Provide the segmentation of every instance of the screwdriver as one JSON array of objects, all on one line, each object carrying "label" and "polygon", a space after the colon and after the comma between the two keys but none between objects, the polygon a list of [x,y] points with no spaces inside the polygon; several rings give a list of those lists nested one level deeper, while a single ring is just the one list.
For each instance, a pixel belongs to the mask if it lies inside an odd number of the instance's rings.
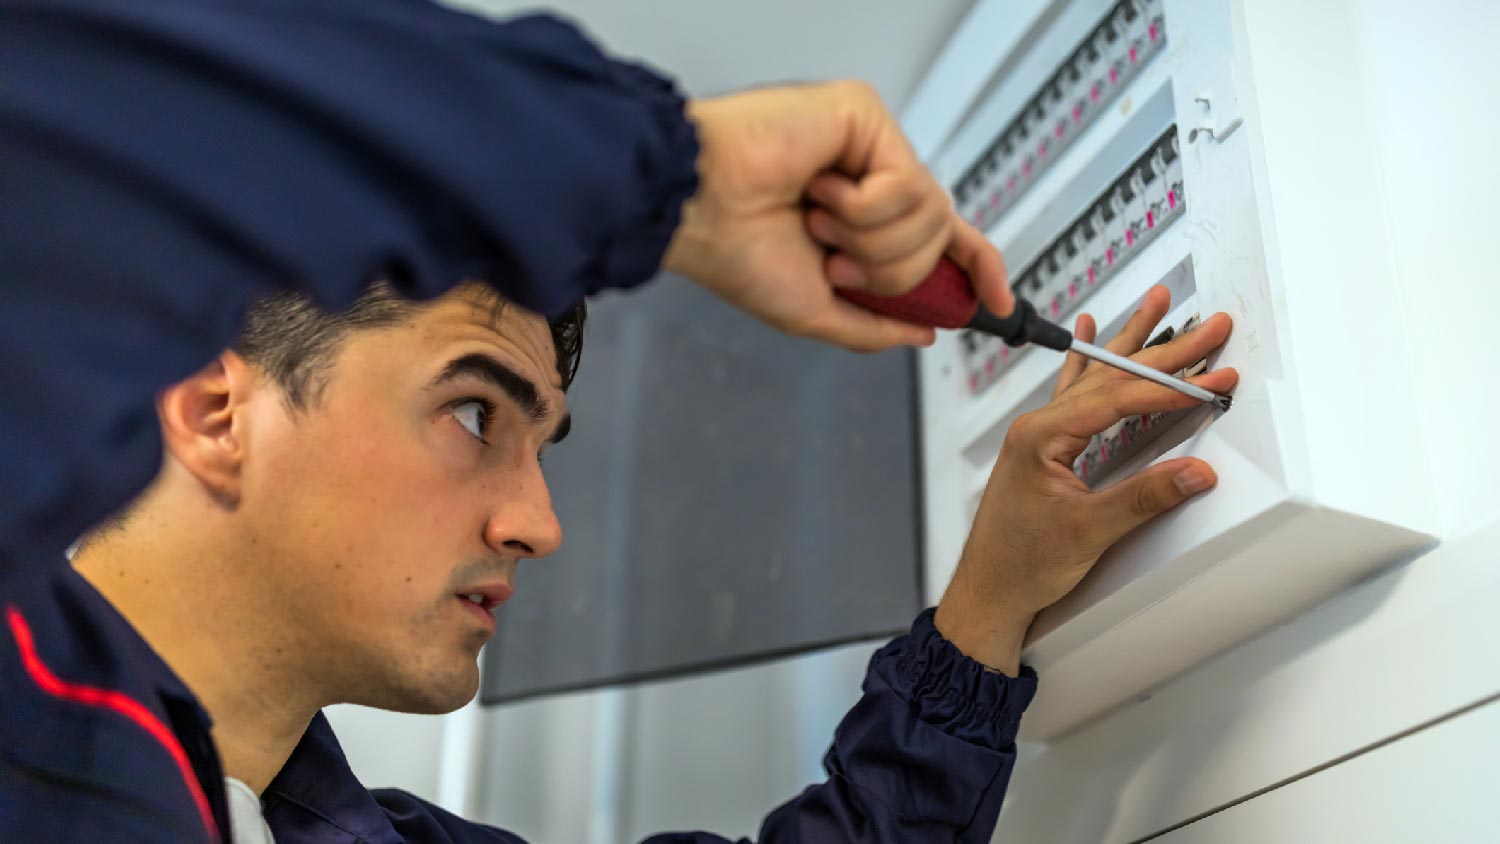
[{"label": "screwdriver", "polygon": [[1016,295],[1014,313],[1004,318],[998,317],[982,306],[966,273],[946,256],[923,281],[905,294],[891,297],[839,288],[839,295],[872,311],[916,324],[947,329],[969,329],[998,337],[1009,346],[1016,347],[1031,343],[1059,351],[1074,351],[1092,359],[1162,385],[1203,402],[1228,411],[1232,398],[1218,394],[1076,338],[1065,328],[1042,318],[1030,301]]}]

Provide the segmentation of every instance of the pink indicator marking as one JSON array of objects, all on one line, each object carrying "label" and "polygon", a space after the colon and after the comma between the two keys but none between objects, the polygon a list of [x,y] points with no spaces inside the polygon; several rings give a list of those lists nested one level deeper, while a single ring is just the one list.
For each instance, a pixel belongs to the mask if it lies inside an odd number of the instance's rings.
[{"label": "pink indicator marking", "polygon": [[1148,228],[1154,228],[1154,212],[1150,211],[1147,211],[1146,220]]},{"label": "pink indicator marking", "polygon": [[1111,84],[1117,84],[1119,73],[1117,68],[1111,67],[1108,74],[1109,78]]},{"label": "pink indicator marking", "polygon": [[1087,281],[1090,286],[1093,286],[1096,282],[1096,271],[1091,265],[1087,270]]},{"label": "pink indicator marking", "polygon": [[1082,107],[1078,105],[1074,105],[1072,109],[1072,119],[1075,124],[1081,122],[1082,112]]},{"label": "pink indicator marking", "polygon": [[1054,128],[1054,136],[1059,139],[1063,138],[1065,131],[1065,123],[1060,121]]},{"label": "pink indicator marking", "polygon": [[1098,102],[1101,92],[1100,86],[1096,83],[1091,87],[1090,96],[1091,101]]},{"label": "pink indicator marking", "polygon": [[1129,57],[1129,61],[1133,64],[1137,61],[1138,54],[1136,46],[1131,46],[1128,53]]},{"label": "pink indicator marking", "polygon": [[1106,249],[1106,258],[1108,266],[1113,264],[1114,253],[1112,247]]},{"label": "pink indicator marking", "polygon": [[984,215],[985,211],[983,207],[978,210],[976,210],[971,221],[977,226],[982,226],[984,221]]},{"label": "pink indicator marking", "polygon": [[971,393],[977,392],[979,387],[979,372],[971,372],[969,376],[969,388]]},{"label": "pink indicator marking", "polygon": [[1134,241],[1133,230],[1127,229],[1126,234],[1126,246],[1133,246]]},{"label": "pink indicator marking", "polygon": [[1068,290],[1070,299],[1076,298],[1078,291],[1078,285],[1076,280],[1069,282]]},{"label": "pink indicator marking", "polygon": [[1025,177],[1030,178],[1032,171],[1032,164],[1029,160],[1023,164],[1023,173]]},{"label": "pink indicator marking", "polygon": [[1169,209],[1175,209],[1176,201],[1175,191],[1169,191],[1167,195]]},{"label": "pink indicator marking", "polygon": [[1060,311],[1060,304],[1057,298],[1054,298],[1050,303],[1049,308],[1051,313],[1054,318],[1058,316]]},{"label": "pink indicator marking", "polygon": [[1045,157],[1048,151],[1048,145],[1045,139],[1044,139],[1038,143],[1038,157]]},{"label": "pink indicator marking", "polygon": [[1002,363],[1007,362],[1011,354],[1011,348],[1007,346],[1002,346],[1000,352],[1000,359]]},{"label": "pink indicator marking", "polygon": [[1085,461],[1081,461],[1079,465],[1079,470],[1080,478],[1087,481],[1089,470],[1089,464]]},{"label": "pink indicator marking", "polygon": [[1152,42],[1156,41],[1158,34],[1158,30],[1156,24],[1152,23],[1149,27],[1149,37]]},{"label": "pink indicator marking", "polygon": [[1017,180],[1014,174],[1011,174],[1007,180],[1006,189],[1012,191],[1016,189]]},{"label": "pink indicator marking", "polygon": [[986,376],[992,376],[995,370],[996,364],[996,359],[992,357],[985,360],[984,368]]},{"label": "pink indicator marking", "polygon": [[998,190],[992,192],[989,198],[989,205],[993,208],[998,206],[1001,196],[1001,192]]}]

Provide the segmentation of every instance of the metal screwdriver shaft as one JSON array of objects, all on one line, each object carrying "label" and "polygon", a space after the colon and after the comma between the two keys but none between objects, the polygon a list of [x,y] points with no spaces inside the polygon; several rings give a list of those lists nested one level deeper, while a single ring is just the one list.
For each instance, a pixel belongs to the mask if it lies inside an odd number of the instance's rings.
[{"label": "metal screwdriver shaft", "polygon": [[890,297],[840,288],[837,295],[875,312],[916,324],[948,329],[968,329],[998,337],[1012,347],[1033,344],[1059,351],[1073,350],[1092,359],[1167,387],[1224,410],[1229,410],[1231,399],[1075,338],[1066,328],[1043,319],[1029,300],[1017,295],[1012,312],[1002,319],[981,306],[966,272],[946,256],[924,280],[906,294]]},{"label": "metal screwdriver shaft", "polygon": [[1092,359],[1170,388],[1201,401],[1214,404],[1224,410],[1228,410],[1231,403],[1230,397],[1216,394],[1211,391],[1149,367],[1136,361],[1074,338],[1071,342],[1071,349]]}]

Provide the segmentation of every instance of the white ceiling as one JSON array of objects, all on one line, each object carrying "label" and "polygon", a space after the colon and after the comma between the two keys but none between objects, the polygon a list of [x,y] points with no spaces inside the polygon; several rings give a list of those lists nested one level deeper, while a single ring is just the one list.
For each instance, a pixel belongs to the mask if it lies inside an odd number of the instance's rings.
[{"label": "white ceiling", "polygon": [[578,22],[613,54],[637,57],[677,78],[690,94],[703,96],[765,83],[855,77],[872,83],[898,112],[974,0],[748,0],[732,3],[721,0],[563,0],[545,4],[520,0],[451,0],[455,5],[501,16],[544,6]]}]

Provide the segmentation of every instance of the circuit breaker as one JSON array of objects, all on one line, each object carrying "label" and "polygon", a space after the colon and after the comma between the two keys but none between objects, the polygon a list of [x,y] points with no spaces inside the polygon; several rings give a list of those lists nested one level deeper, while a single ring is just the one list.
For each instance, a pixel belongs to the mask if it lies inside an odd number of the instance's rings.
[{"label": "circuit breaker", "polygon": [[[1295,23],[1297,3],[1245,4],[1231,0],[1075,0],[1005,4],[981,0],[932,70],[907,114],[908,129],[961,212],[1003,250],[1016,293],[1067,326],[1083,311],[1095,315],[1101,342],[1120,329],[1150,286],[1166,284],[1174,304],[1154,339],[1163,340],[1222,310],[1236,321],[1229,343],[1202,367],[1235,366],[1242,375],[1231,411],[1205,408],[1123,420],[1095,437],[1073,468],[1090,487],[1104,487],[1159,459],[1192,454],[1208,460],[1221,475],[1218,488],[1126,538],[1108,553],[1074,593],[1044,613],[1033,627],[1024,657],[1043,677],[1039,696],[1023,724],[1023,736],[1045,740],[1149,692],[1152,687],[1428,545],[1433,525],[1423,465],[1399,445],[1418,425],[1387,321],[1399,321],[1395,281],[1378,248],[1388,218],[1359,180],[1379,178],[1359,140],[1363,106],[1350,96],[1337,41],[1318,60],[1277,47],[1277,28]],[[929,600],[936,601],[959,555],[990,470],[1011,422],[1048,401],[1063,356],[1042,348],[1012,349],[980,334],[947,334],[919,357]]]}]

